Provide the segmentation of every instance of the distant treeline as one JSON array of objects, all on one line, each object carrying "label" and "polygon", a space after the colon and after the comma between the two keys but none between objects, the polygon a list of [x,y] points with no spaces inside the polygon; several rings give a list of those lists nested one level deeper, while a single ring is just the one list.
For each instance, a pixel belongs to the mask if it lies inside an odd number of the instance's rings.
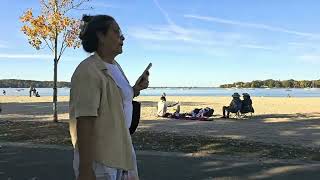
[{"label": "distant treeline", "polygon": [[[262,80],[264,81],[257,80],[250,82],[236,82],[232,84],[228,84],[220,85],[221,88],[230,88],[234,87],[243,88],[320,88],[320,80],[307,80],[297,81],[292,79],[288,80],[284,80],[282,81],[269,79],[267,80]],[[4,79],[0,80],[0,88],[28,88],[31,86],[37,88],[52,88],[53,86],[53,81],[38,81],[28,80],[8,79]],[[70,87],[70,82],[57,82],[57,87],[59,88],[66,87]],[[198,87],[179,87],[182,88],[200,88]],[[149,87],[152,88],[169,88],[167,87]],[[178,87],[173,87],[176,88]]]},{"label": "distant treeline", "polygon": [[288,80],[282,80],[284,81],[269,79],[267,80],[262,80],[264,81],[257,80],[250,82],[236,82],[232,84],[228,84],[220,85],[221,88],[230,88],[234,87],[243,88],[320,88],[320,80],[305,80],[297,81],[292,79]]},{"label": "distant treeline", "polygon": [[[31,86],[37,88],[53,88],[53,81],[40,81],[26,80],[8,79],[2,79],[4,80],[0,80],[0,88],[28,88]],[[65,87],[70,87],[70,82],[57,82],[57,86],[58,88]]]}]

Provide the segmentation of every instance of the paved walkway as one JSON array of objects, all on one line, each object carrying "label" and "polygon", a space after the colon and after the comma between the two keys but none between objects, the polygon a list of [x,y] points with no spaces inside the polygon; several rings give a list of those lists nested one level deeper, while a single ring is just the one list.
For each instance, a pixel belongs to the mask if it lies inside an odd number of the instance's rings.
[{"label": "paved walkway", "polygon": [[214,121],[200,121],[178,120],[149,120],[141,121],[138,127],[155,131],[160,131],[173,132],[182,135],[200,135],[218,137],[223,137],[269,143],[286,144],[297,145],[307,147],[315,147],[320,148],[320,135],[319,131],[320,127],[320,115],[317,117],[309,117],[306,115],[293,115],[280,114],[276,115],[255,116],[250,119],[234,120],[230,120],[215,118]]},{"label": "paved walkway", "polygon": [[[203,157],[193,157],[189,154],[171,153],[151,152],[139,151],[137,154],[139,170],[141,180],[182,180],[231,179],[282,179],[299,180],[301,179],[316,180],[320,179],[320,163],[312,162],[285,161],[271,160],[241,159],[241,158],[217,156]],[[31,179],[46,180],[69,180],[73,179],[72,160],[72,151],[70,147],[60,146],[29,145],[13,143],[9,145],[1,145],[0,152],[0,180],[6,180],[10,178],[13,180],[27,180]]]}]

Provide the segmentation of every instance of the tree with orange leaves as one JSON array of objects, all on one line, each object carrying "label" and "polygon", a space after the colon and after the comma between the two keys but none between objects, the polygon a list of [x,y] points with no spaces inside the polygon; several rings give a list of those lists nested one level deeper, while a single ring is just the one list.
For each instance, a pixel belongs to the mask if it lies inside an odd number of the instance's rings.
[{"label": "tree with orange leaves", "polygon": [[54,75],[53,98],[53,118],[54,122],[58,122],[57,109],[57,66],[60,59],[67,47],[78,48],[80,47],[80,41],[78,37],[80,30],[80,21],[76,19],[67,16],[70,10],[76,10],[84,3],[91,0],[78,0],[76,3],[75,0],[40,0],[41,12],[39,16],[34,16],[32,9],[29,9],[23,13],[23,14],[20,18],[21,22],[24,23],[21,30],[28,38],[29,43],[38,50],[42,48],[48,47],[54,56]]}]

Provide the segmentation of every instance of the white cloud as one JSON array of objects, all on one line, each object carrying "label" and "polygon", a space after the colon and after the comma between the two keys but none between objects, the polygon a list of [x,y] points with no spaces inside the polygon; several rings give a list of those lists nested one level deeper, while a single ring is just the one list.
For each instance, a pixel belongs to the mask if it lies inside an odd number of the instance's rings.
[{"label": "white cloud", "polygon": [[299,55],[299,59],[303,61],[304,62],[318,64],[320,63],[320,54],[311,54],[307,55],[308,54],[300,56]]},{"label": "white cloud", "polygon": [[[153,0],[154,4],[159,10],[167,22],[167,25],[151,25],[147,26],[133,27],[129,28],[129,36],[136,38],[143,41],[147,41],[144,43],[149,45],[148,41],[157,41],[161,43],[170,42],[178,42],[179,44],[175,46],[179,49],[181,49],[177,46],[184,47],[187,45],[196,45],[203,50],[205,48],[210,49],[221,49],[221,47],[235,47],[255,49],[268,50],[272,50],[272,48],[259,45],[252,45],[251,38],[246,35],[241,34],[237,33],[223,32],[217,32],[210,30],[191,28],[185,28],[176,24],[165,10],[159,4],[158,0]],[[155,47],[162,47],[165,49],[163,45]]]},{"label": "white cloud", "polygon": [[105,2],[91,2],[90,1],[89,6],[92,6],[92,8],[119,8],[119,6],[116,6],[116,5]]},{"label": "white cloud", "polygon": [[196,36],[200,34],[197,30],[193,30],[191,29],[187,30],[180,27],[180,30],[175,29],[171,26],[164,25],[166,26],[160,26],[138,27],[134,27],[129,30],[129,34],[136,38],[141,39],[147,40],[168,41],[181,41],[196,42],[200,40],[199,38],[198,40],[193,36]]},{"label": "white cloud", "polygon": [[[159,28],[161,32],[162,31],[166,31],[165,32],[164,34],[171,35],[169,34],[167,33],[173,33],[172,35],[177,35],[176,39],[186,40],[190,40],[189,36],[189,31],[182,27],[177,25],[172,19],[166,11],[162,8],[157,0],[153,0],[153,1],[155,5],[159,10],[166,20],[168,24],[169,25],[163,28]],[[173,38],[171,37],[170,37],[168,38]],[[161,34],[163,34],[162,32]]]},{"label": "white cloud", "polygon": [[0,53],[0,59],[5,59],[3,58],[8,59],[52,59],[52,55],[46,54],[12,54],[4,53]]},{"label": "white cloud", "polygon": [[[13,54],[5,53],[0,53],[0,61],[3,60],[11,59],[22,60],[53,60],[54,56],[50,54],[25,54],[11,53]],[[75,62],[81,60],[79,59],[84,59],[86,55],[85,55],[81,53],[77,53],[77,55],[76,56],[72,55],[62,55],[60,61],[67,62]]]},{"label": "white cloud", "polygon": [[311,49],[316,49],[320,51],[320,42],[318,41],[302,41],[300,42],[289,42],[288,45],[295,47],[306,48],[310,50]]},{"label": "white cloud", "polygon": [[258,45],[252,44],[243,44],[241,45],[240,46],[240,47],[254,49],[269,50],[273,50],[275,49],[270,47]]},{"label": "white cloud", "polygon": [[8,46],[4,44],[0,44],[0,48],[7,48]]},{"label": "white cloud", "polygon": [[193,53],[196,49],[197,53],[202,54],[204,53],[208,55],[218,57],[222,57],[229,56],[229,54],[225,49],[221,48],[212,47],[206,46],[201,46],[189,44],[180,45],[172,43],[171,43],[164,45],[159,43],[155,43],[147,42],[140,45],[144,48],[142,49],[154,50],[158,50],[162,52],[177,53],[182,53],[184,54],[189,53]]},{"label": "white cloud", "polygon": [[149,44],[148,41],[156,41],[160,43],[159,47],[163,47],[164,50],[165,48],[162,43],[170,42],[170,47],[173,43],[177,43],[176,48],[182,47],[186,47],[186,45],[197,45],[192,49],[198,48],[205,49],[203,48],[212,49],[218,49],[230,47],[235,48],[240,48],[255,49],[271,51],[269,50],[275,50],[275,47],[268,46],[257,43],[252,41],[251,37],[238,33],[234,33],[218,32],[200,29],[183,29],[180,31],[176,31],[172,29],[170,25],[165,25],[163,26],[155,26],[135,27],[129,28],[129,35],[140,40],[145,42],[148,46],[146,46],[148,49]]},{"label": "white cloud", "polygon": [[294,46],[303,47],[307,46],[307,44],[306,43],[296,42],[289,42],[288,45]]},{"label": "white cloud", "polygon": [[163,15],[167,21],[169,25],[170,24],[172,26],[176,26],[175,22],[171,19],[168,13],[162,8],[157,0],[153,0],[153,1],[157,7]]},{"label": "white cloud", "polygon": [[304,32],[294,31],[296,30],[290,30],[285,28],[272,26],[263,24],[254,23],[250,23],[237,21],[226,19],[215,17],[203,16],[187,14],[183,17],[195,19],[212,22],[224,24],[239,26],[251,28],[260,29],[271,31],[279,32],[296,35],[299,36],[315,38],[320,38],[320,34],[316,34]]},{"label": "white cloud", "polygon": [[0,39],[0,48],[8,48],[8,43],[4,41],[1,41]]}]

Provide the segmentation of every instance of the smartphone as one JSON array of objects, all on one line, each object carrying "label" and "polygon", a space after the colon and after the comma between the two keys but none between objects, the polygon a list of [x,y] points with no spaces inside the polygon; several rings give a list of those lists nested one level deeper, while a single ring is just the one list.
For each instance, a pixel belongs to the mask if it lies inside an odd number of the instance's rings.
[{"label": "smartphone", "polygon": [[148,65],[140,77],[139,77],[138,81],[139,83],[142,79],[144,75],[147,71],[149,71],[152,66],[152,63],[149,63]]}]

